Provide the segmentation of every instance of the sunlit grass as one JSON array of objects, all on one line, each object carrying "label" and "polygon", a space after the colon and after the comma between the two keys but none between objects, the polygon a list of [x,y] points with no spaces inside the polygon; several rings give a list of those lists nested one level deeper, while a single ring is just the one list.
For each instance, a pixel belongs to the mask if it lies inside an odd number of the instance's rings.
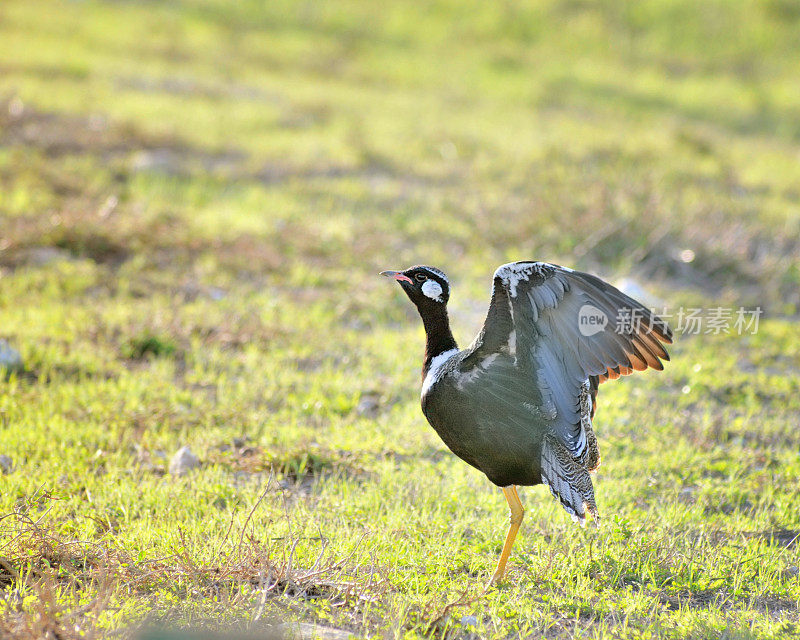
[{"label": "sunlit grass", "polygon": [[[789,2],[614,2],[315,4],[208,2],[6,2],[0,5],[0,335],[22,354],[24,366],[0,382],[0,451],[14,462],[0,484],[0,631],[26,637],[98,637],[149,619],[192,627],[310,621],[367,636],[696,638],[797,636],[800,623],[798,368],[796,313],[800,304],[797,46],[800,13]],[[492,270],[505,261],[532,257],[634,280],[673,307],[760,305],[767,311],[756,335],[679,336],[666,369],[602,386],[595,424],[604,461],[594,480],[602,519],[599,528],[578,529],[542,486],[521,491],[527,514],[505,585],[483,593],[504,537],[507,515],[502,495],[482,476],[449,454],[418,410],[423,331],[408,301],[376,272],[423,262],[444,268],[454,283],[451,312],[456,338],[466,346],[484,319]],[[182,477],[169,474],[170,458],[188,444],[201,464]]]}]

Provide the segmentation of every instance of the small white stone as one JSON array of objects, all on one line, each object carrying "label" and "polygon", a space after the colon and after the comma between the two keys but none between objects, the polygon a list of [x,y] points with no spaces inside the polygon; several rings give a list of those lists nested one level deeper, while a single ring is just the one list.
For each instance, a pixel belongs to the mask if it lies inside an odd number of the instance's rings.
[{"label": "small white stone", "polygon": [[183,475],[200,465],[199,458],[193,453],[188,445],[182,447],[175,453],[170,462],[169,467],[170,474],[178,476]]},{"label": "small white stone", "polygon": [[223,299],[227,296],[227,292],[223,289],[216,287],[212,287],[209,291],[209,297],[214,301],[219,301]]},{"label": "small white stone", "polygon": [[46,266],[52,263],[69,261],[73,259],[68,251],[54,247],[33,247],[26,253],[28,263],[37,266]]},{"label": "small white stone", "polygon": [[357,635],[348,631],[319,625],[311,623],[282,623],[275,628],[278,633],[275,637],[285,638],[292,640],[347,640]]},{"label": "small white stone", "polygon": [[356,412],[360,415],[374,417],[379,412],[380,406],[379,397],[369,394],[367,394],[361,397],[356,408]]},{"label": "small white stone", "polygon": [[13,471],[13,467],[14,467],[12,458],[9,456],[4,454],[0,454],[0,471],[4,474],[9,474]]},{"label": "small white stone", "polygon": [[24,104],[19,97],[15,96],[9,101],[8,106],[8,111],[9,115],[13,118],[18,118],[23,114],[24,110]]},{"label": "small white stone", "polygon": [[153,150],[146,150],[138,152],[132,159],[132,167],[134,172],[151,171],[170,173],[175,171],[178,165],[178,160],[175,153],[168,149],[155,149]]},{"label": "small white stone", "polygon": [[478,622],[476,615],[463,615],[460,621],[462,625],[469,627],[473,627],[477,626]]},{"label": "small white stone", "polygon": [[12,370],[21,369],[23,365],[22,356],[16,349],[12,348],[6,340],[0,340],[0,369],[6,368],[4,369]]}]

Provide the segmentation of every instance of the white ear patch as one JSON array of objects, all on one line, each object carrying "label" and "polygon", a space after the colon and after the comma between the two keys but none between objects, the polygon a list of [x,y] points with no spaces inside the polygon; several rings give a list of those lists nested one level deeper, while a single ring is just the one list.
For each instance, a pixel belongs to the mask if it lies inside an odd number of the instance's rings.
[{"label": "white ear patch", "polygon": [[430,298],[441,302],[441,298],[442,290],[441,286],[435,280],[427,279],[421,289],[424,294],[425,295]]}]

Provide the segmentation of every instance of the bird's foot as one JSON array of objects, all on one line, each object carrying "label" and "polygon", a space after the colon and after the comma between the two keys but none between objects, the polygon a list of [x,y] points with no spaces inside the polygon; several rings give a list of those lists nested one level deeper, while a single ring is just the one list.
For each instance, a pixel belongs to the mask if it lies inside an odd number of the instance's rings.
[{"label": "bird's foot", "polygon": [[493,587],[497,587],[502,581],[505,575],[505,570],[498,569],[494,573],[486,585],[485,590],[483,591],[487,591]]}]

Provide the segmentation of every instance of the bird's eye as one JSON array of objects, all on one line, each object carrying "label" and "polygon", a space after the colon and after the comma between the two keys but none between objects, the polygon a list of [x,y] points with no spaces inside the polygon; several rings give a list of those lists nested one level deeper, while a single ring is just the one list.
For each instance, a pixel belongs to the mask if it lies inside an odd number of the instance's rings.
[{"label": "bird's eye", "polygon": [[424,274],[420,273],[415,274],[415,278],[418,282],[422,282],[426,280],[427,278]]}]

